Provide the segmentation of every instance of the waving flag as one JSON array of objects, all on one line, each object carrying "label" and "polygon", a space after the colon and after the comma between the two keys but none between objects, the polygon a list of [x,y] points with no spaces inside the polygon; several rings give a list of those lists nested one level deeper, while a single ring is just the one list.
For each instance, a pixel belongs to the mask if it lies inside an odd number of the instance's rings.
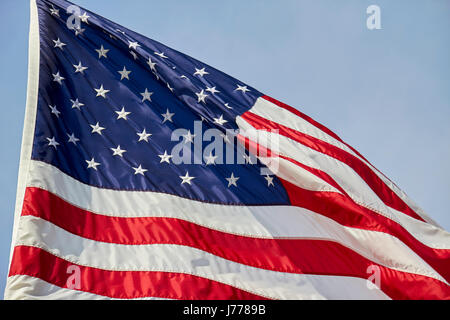
[{"label": "waving flag", "polygon": [[6,299],[126,299],[149,298],[178,299],[450,299],[450,235],[434,223],[393,183],[360,154],[331,131],[302,113],[203,63],[63,0],[32,0],[28,94],[9,275],[5,295]]}]

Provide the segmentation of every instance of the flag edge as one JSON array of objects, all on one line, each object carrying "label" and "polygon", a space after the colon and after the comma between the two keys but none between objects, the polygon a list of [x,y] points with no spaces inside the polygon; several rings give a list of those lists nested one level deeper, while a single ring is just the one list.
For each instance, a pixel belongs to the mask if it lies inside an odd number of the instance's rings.
[{"label": "flag edge", "polygon": [[[20,215],[23,202],[26,185],[28,178],[28,168],[30,164],[37,109],[38,96],[39,76],[40,52],[40,43],[39,26],[37,5],[36,0],[30,0],[30,16],[29,35],[28,64],[27,97],[24,118],[24,125],[22,135],[20,158],[18,173],[16,196],[10,254],[8,266],[8,275],[12,259],[15,243]],[[6,296],[7,286],[3,295]]]}]

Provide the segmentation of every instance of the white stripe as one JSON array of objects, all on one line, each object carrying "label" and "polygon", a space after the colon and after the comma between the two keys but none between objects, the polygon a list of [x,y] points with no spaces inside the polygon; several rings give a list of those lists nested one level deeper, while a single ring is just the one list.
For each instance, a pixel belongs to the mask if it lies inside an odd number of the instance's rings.
[{"label": "white stripe", "polygon": [[282,125],[289,128],[300,132],[321,140],[342,149],[363,161],[367,162],[360,157],[346,145],[323,131],[304,119],[296,115],[290,111],[280,107],[269,101],[263,98],[258,98],[253,107],[248,112]]},{"label": "white stripe", "polygon": [[187,221],[212,229],[232,234],[258,238],[283,238],[324,239],[337,242],[349,248],[374,262],[397,270],[429,276],[444,282],[446,281],[413,251],[397,238],[385,233],[354,228],[345,227],[333,220],[303,208],[291,206],[229,206],[205,203],[162,193],[147,192],[117,191],[92,187],[77,181],[51,165],[38,161],[33,161],[31,168],[29,185],[50,191],[66,201],[86,210],[104,215],[124,217],[164,217],[177,218]]},{"label": "white stripe", "polygon": [[402,200],[417,214],[423,219],[430,224],[440,229],[444,230],[442,226],[441,226],[436,222],[421,208],[410,198],[409,198],[405,192],[400,189],[397,185],[388,178],[381,172],[370,164],[367,164],[377,176]]},{"label": "white stripe", "polygon": [[[293,159],[310,167],[324,171],[336,181],[348,194],[354,201],[374,211],[379,213],[401,225],[417,239],[426,245],[433,248],[440,249],[450,249],[450,234],[444,230],[433,225],[422,222],[392,208],[384,204],[375,193],[357,173],[348,165],[332,157],[305,146],[293,140],[278,134],[267,131],[261,130],[252,131],[247,129],[253,128],[248,122],[238,116],[236,120],[239,127],[243,129],[242,133],[248,134],[250,139],[254,140],[257,133],[259,143],[265,147],[269,147],[264,143],[277,140],[279,144],[271,144],[270,147],[276,148],[273,151]],[[280,172],[284,163],[280,161]]]},{"label": "white stripe", "polygon": [[[9,290],[5,293],[5,300],[107,300],[124,300],[126,299],[118,299],[91,293],[60,287],[49,283],[41,279],[25,275],[16,275],[8,278],[7,281],[7,286]],[[145,298],[127,299],[126,300],[171,300],[169,299],[150,297]]]},{"label": "white stripe", "polygon": [[321,140],[326,142],[339,148],[358,158],[370,168],[383,182],[413,210],[426,221],[434,225],[434,226],[442,228],[432,219],[399,188],[389,179],[382,173],[363,158],[361,157],[345,144],[326,133],[306,120],[296,115],[290,111],[282,108],[263,98],[258,98],[254,106],[248,111],[254,114],[289,128],[300,132]]},{"label": "white stripe", "polygon": [[271,174],[274,174],[279,177],[295,185],[304,189],[313,191],[330,192],[341,193],[340,191],[326,182],[309,171],[298,166],[287,160],[277,157],[269,157],[265,158],[259,158],[260,161],[269,169]]},{"label": "white stripe", "polygon": [[[346,164],[332,157],[317,151],[296,141],[273,132],[262,130],[248,130],[254,127],[241,117],[237,117],[236,122],[244,135],[253,141],[257,141],[262,146],[268,148],[282,156],[286,156],[312,168],[320,170],[327,173],[331,177],[345,190],[352,199],[369,207],[378,212],[382,212],[387,217],[396,221],[396,217],[367,184],[355,171],[355,170]],[[293,167],[303,171],[301,167],[293,165]],[[280,164],[280,170],[283,168],[284,164]]]},{"label": "white stripe", "polygon": [[198,249],[185,246],[165,244],[139,245],[120,245],[95,241],[74,235],[42,219],[32,216],[22,216],[20,220],[20,237],[17,245],[35,246],[47,251],[56,256],[75,264],[112,271],[147,271],[185,273],[223,283],[255,294],[274,299],[385,299],[389,298],[379,289],[370,290],[367,285],[367,280],[353,277],[296,274],[272,271],[248,266],[228,260],[222,258]]}]

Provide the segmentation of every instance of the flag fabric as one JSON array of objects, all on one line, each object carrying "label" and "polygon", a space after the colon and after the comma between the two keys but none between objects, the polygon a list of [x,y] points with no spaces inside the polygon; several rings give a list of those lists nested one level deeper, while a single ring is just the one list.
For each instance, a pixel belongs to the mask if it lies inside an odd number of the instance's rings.
[{"label": "flag fabric", "polygon": [[5,294],[6,299],[389,299],[450,299],[450,235],[436,224],[395,185],[357,151],[328,129],[299,111],[208,65],[63,0],[31,0],[30,48],[28,92],[9,273]]}]

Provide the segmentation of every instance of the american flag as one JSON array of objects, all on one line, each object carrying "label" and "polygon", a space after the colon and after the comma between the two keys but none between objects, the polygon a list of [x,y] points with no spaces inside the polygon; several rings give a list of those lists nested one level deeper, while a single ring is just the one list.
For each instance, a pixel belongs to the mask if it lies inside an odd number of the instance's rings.
[{"label": "american flag", "polygon": [[63,0],[31,0],[29,82],[10,266],[5,295],[7,299],[392,299],[450,299],[450,235],[436,224],[396,186],[359,153],[330,130],[299,111],[210,66]]}]

